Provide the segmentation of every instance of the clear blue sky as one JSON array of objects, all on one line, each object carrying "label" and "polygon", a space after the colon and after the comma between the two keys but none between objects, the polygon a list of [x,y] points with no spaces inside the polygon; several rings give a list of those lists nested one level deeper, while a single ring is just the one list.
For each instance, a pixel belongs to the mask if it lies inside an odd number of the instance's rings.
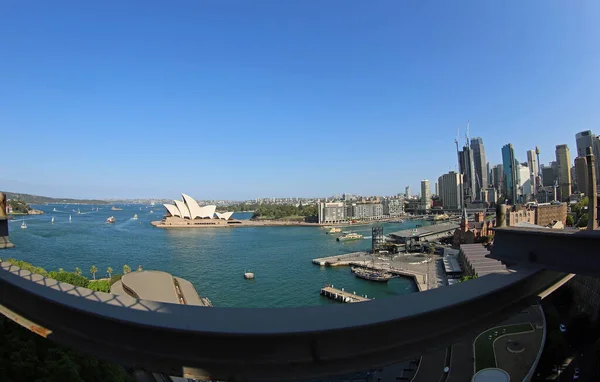
[{"label": "clear blue sky", "polygon": [[422,178],[435,179],[456,166],[455,138],[458,126],[471,121],[471,136],[482,136],[491,165],[501,162],[501,145],[512,142],[519,160],[526,160],[525,151],[539,145],[543,164],[553,159],[555,145],[565,143],[575,152],[575,132],[588,129],[600,134],[600,1],[524,1],[280,1],[54,1],[4,1],[0,15],[0,127],[4,161],[0,175],[0,189],[64,197],[176,197],[183,191],[200,198],[236,199],[277,196],[320,196],[343,192],[387,195],[402,192],[407,184],[416,191]]}]

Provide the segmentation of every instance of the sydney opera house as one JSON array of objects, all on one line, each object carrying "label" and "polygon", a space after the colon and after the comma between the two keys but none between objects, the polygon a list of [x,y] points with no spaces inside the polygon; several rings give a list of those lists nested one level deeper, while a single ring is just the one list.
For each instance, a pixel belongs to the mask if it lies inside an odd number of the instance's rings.
[{"label": "sydney opera house", "polygon": [[157,226],[226,226],[230,224],[237,224],[242,223],[238,220],[232,219],[233,212],[226,212],[222,213],[216,212],[216,205],[209,205],[201,207],[192,197],[186,194],[182,194],[182,200],[175,200],[173,204],[163,204],[167,211],[167,215],[163,219]]}]

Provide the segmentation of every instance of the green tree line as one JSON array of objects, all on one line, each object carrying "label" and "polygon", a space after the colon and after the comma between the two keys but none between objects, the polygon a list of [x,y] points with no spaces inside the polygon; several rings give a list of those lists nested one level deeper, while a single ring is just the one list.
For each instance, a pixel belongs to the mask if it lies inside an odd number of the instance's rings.
[{"label": "green tree line", "polygon": [[12,199],[7,201],[7,205],[12,207],[12,212],[14,213],[27,214],[30,209],[30,205],[21,200],[16,200]]},{"label": "green tree line", "polygon": [[318,212],[317,207],[315,204],[305,206],[301,205],[297,206],[293,205],[283,205],[261,204],[254,210],[253,219],[281,219],[291,217],[303,217],[316,216]]}]

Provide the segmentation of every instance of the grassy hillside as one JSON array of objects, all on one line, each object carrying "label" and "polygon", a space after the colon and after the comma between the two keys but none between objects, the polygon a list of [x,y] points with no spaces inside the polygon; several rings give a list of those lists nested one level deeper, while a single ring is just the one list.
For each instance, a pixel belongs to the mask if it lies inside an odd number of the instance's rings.
[{"label": "grassy hillside", "polygon": [[85,199],[56,198],[47,197],[35,195],[16,193],[11,192],[3,191],[6,195],[8,199],[16,199],[21,200],[29,204],[109,204],[109,202],[101,200]]}]

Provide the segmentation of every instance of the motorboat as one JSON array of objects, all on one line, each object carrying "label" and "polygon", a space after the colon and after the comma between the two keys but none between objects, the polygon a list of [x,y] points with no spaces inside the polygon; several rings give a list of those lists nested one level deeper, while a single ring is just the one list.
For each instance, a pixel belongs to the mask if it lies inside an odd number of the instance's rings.
[{"label": "motorboat", "polygon": [[327,233],[327,234],[340,233],[341,231],[341,229],[340,228],[332,227]]},{"label": "motorboat", "polygon": [[134,215],[132,218],[132,220],[138,220],[138,216],[139,215],[135,214]]},{"label": "motorboat", "polygon": [[356,233],[351,232],[337,238],[336,240],[339,241],[344,241],[359,240],[363,238],[363,235]]},{"label": "motorboat", "polygon": [[107,220],[106,222],[109,223],[114,223],[116,222],[116,218],[115,220],[114,216],[110,216]]},{"label": "motorboat", "polygon": [[26,225],[25,220],[23,220],[21,226],[19,226],[23,229],[26,229],[27,227],[27,223]]}]

